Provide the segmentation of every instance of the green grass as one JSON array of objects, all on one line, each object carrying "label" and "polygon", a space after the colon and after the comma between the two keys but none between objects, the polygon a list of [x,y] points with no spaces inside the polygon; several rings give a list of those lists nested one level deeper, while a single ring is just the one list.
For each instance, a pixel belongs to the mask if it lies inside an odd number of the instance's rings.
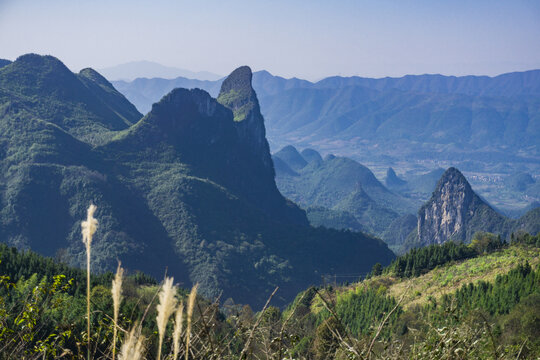
[{"label": "green grass", "polygon": [[388,285],[388,294],[397,298],[405,294],[403,305],[406,308],[427,303],[430,297],[437,299],[456,290],[466,284],[481,281],[492,282],[498,275],[506,273],[518,264],[527,261],[534,267],[540,263],[540,256],[538,248],[514,245],[508,248],[483,256],[466,260],[461,262],[447,264],[437,268],[424,275],[409,279],[401,279],[393,277],[381,276],[367,281],[369,282],[378,282],[385,281]]}]

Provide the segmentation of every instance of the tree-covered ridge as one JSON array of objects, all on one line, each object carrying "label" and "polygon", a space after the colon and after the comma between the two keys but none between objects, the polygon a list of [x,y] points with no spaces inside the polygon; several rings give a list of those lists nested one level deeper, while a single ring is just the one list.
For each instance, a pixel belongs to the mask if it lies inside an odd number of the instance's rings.
[{"label": "tree-covered ridge", "polygon": [[[384,274],[404,278],[417,277],[439,266],[454,262],[473,258],[499,250],[507,248],[509,243],[502,239],[500,235],[484,232],[477,232],[469,244],[451,241],[440,244],[434,244],[419,248],[414,248],[393,260],[384,270]],[[520,244],[529,245],[540,247],[540,234],[532,235],[523,232],[511,233],[510,240],[510,244]],[[373,273],[370,275],[379,275],[383,272],[382,270],[377,273]]]},{"label": "tree-covered ridge", "polygon": [[[280,292],[273,300],[279,304],[285,303],[303,287],[320,282],[321,274],[369,271],[374,262],[388,263],[395,257],[382,241],[363,234],[309,227],[305,213],[279,193],[273,177],[273,168],[264,131],[264,121],[257,104],[243,122],[234,121],[233,110],[221,104],[203,90],[176,89],[155,104],[151,112],[131,126],[123,121],[129,108],[105,79],[92,70],[86,69],[76,76],[55,58],[28,54],[0,70],[0,113],[0,195],[3,206],[0,212],[0,236],[3,242],[49,256],[57,256],[70,265],[82,265],[85,260],[79,222],[89,202],[98,205],[96,216],[100,223],[93,250],[92,270],[102,272],[116,268],[118,258],[131,271],[139,270],[161,279],[165,270],[183,284],[199,283],[201,293],[256,305],[262,304],[275,286],[280,286]],[[98,126],[97,117],[105,124],[113,123],[109,129],[90,132],[99,142],[75,135],[86,126]],[[233,76],[243,85],[250,83],[251,71],[241,71]],[[24,106],[14,105],[10,92],[25,101]],[[71,109],[76,122],[70,122],[64,111]],[[249,97],[256,100],[256,93],[251,88]]]},{"label": "tree-covered ridge", "polygon": [[405,254],[397,258],[384,270],[386,274],[391,274],[400,277],[414,277],[427,272],[433,269],[437,266],[443,265],[449,262],[454,261],[462,260],[478,256],[478,252],[473,248],[465,244],[452,242],[447,242],[441,245],[435,244],[420,248],[414,248]]},{"label": "tree-covered ridge", "polygon": [[440,306],[448,308],[453,307],[464,313],[472,311],[478,308],[484,309],[491,315],[496,315],[507,314],[523,299],[534,293],[540,296],[539,288],[540,286],[540,271],[534,270],[528,262],[520,264],[505,275],[499,275],[493,283],[481,281],[475,284],[471,283],[462,287],[452,295],[447,295],[443,296]]},{"label": "tree-covered ridge", "polygon": [[79,74],[72,73],[62,62],[51,56],[41,56],[34,54],[28,54],[20,57],[14,62],[0,69],[0,89],[2,89],[0,102],[5,106],[5,114],[15,118],[28,112],[33,117],[56,125],[80,140],[94,144],[102,143],[111,137],[111,131],[126,129],[140,119],[142,115],[106,80],[90,69],[85,69]]},{"label": "tree-covered ridge", "polygon": [[[32,251],[20,251],[13,247],[10,247],[4,244],[0,244],[0,274],[9,277],[9,281],[16,283],[22,280],[27,280],[36,275],[41,278],[51,279],[57,275],[64,275],[66,279],[73,280],[69,288],[69,294],[77,296],[83,294],[86,284],[86,273],[81,269],[72,267],[55,259],[42,256]],[[92,286],[108,286],[115,275],[110,272],[92,276]],[[155,279],[143,273],[137,272],[131,276],[136,283],[142,285],[153,285],[158,283]]]},{"label": "tree-covered ridge", "polygon": [[[311,288],[300,294],[284,313],[286,319],[293,310],[297,312],[296,325],[304,334],[295,349],[298,353],[307,353],[314,358],[346,358],[347,353],[353,358],[358,358],[350,348],[360,333],[369,346],[375,333],[379,336],[372,355],[383,353],[392,358],[410,357],[436,359],[447,353],[455,356],[454,348],[460,348],[466,358],[493,358],[494,349],[498,358],[506,358],[505,351],[514,355],[521,351],[522,358],[534,358],[540,349],[536,335],[538,331],[540,291],[540,259],[536,242],[540,237],[526,234],[516,234],[512,245],[502,244],[498,238],[490,234],[478,234],[473,245],[461,245],[450,243],[427,247],[426,253],[447,255],[447,260],[417,280],[395,278],[395,265],[400,259],[423,258],[415,250],[397,259],[387,268],[375,267],[371,278],[351,285],[331,286],[324,288]],[[435,279],[431,286],[435,288],[424,302],[418,302],[414,300],[424,296],[415,282],[424,283],[435,273],[450,274],[474,261],[480,264],[484,261],[490,262],[493,257],[498,260],[490,267],[480,268],[472,277],[471,268],[465,271],[462,285],[447,288],[446,282]],[[455,260],[467,251],[474,252],[475,259]],[[454,347],[446,348],[436,344],[445,340],[452,341]],[[396,292],[396,285],[403,285],[400,291]],[[535,264],[530,266],[528,259]],[[454,260],[449,259],[453,253]]]},{"label": "tree-covered ridge", "polygon": [[0,59],[0,68],[4,67],[5,66],[10,64],[11,62],[10,60],[4,59]]}]

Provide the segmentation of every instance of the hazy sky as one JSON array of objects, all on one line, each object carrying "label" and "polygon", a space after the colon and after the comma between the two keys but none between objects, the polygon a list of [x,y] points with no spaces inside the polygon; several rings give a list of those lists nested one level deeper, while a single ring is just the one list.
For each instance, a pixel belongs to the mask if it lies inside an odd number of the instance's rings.
[{"label": "hazy sky", "polygon": [[255,70],[265,69],[282,76],[316,79],[331,75],[356,75],[374,77],[427,73],[439,73],[452,75],[475,74],[495,75],[505,72],[540,68],[540,1],[454,0],[450,1],[380,0],[369,1],[269,0],[190,0],[0,0],[0,58],[14,59],[21,54],[31,52],[54,55],[75,71],[88,66],[100,68],[136,60],[148,60],[195,71],[205,70],[225,75],[237,66],[247,64]]}]

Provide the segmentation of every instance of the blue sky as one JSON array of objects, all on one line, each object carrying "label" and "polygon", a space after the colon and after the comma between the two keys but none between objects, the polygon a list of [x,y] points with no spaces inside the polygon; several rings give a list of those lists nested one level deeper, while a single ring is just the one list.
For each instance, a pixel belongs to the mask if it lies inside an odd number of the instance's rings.
[{"label": "blue sky", "polygon": [[57,56],[75,71],[88,66],[100,68],[136,60],[148,60],[196,71],[205,70],[225,75],[237,66],[247,64],[255,70],[265,69],[282,76],[316,79],[331,75],[355,75],[377,77],[427,73],[440,73],[448,75],[481,74],[494,75],[506,72],[540,68],[540,1],[483,1],[356,0],[312,1],[168,0],[0,0],[0,58],[14,59],[23,53],[32,52]]}]

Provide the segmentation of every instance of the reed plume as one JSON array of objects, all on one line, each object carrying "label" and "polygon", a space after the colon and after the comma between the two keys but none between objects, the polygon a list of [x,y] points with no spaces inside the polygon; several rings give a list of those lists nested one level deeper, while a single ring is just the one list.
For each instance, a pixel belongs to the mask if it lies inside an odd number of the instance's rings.
[{"label": "reed plume", "polygon": [[113,349],[112,360],[115,360],[116,347],[117,331],[117,327],[119,312],[120,304],[122,300],[122,286],[124,269],[121,267],[121,263],[119,262],[115,277],[112,281],[112,287],[111,289],[113,301],[113,320],[114,324],[113,333]]},{"label": "reed plume", "polygon": [[174,311],[176,306],[176,300],[175,295],[177,291],[177,287],[173,285],[173,277],[166,277],[163,284],[161,291],[159,294],[159,303],[157,309],[158,314],[156,318],[159,334],[159,339],[157,359],[160,360],[161,358],[161,351],[163,340],[165,333],[168,320]]},{"label": "reed plume", "polygon": [[87,330],[88,344],[87,354],[88,360],[90,360],[90,269],[91,249],[92,239],[97,229],[98,221],[93,217],[95,212],[97,208],[95,205],[91,204],[87,210],[87,220],[81,222],[81,230],[84,244],[86,248],[87,262]]},{"label": "reed plume", "polygon": [[139,360],[143,359],[144,347],[144,343],[145,341],[144,337],[140,334],[140,330],[135,323],[121,348],[119,356],[119,360]]},{"label": "reed plume", "polygon": [[186,346],[185,359],[188,360],[189,356],[190,335],[191,331],[192,321],[192,317],[195,303],[197,292],[198,284],[195,284],[192,289],[189,296],[188,300],[187,315],[187,319],[186,342]]},{"label": "reed plume", "polygon": [[180,348],[180,338],[182,331],[182,327],[184,306],[183,302],[181,302],[176,311],[175,316],[175,322],[174,320],[175,325],[173,335],[173,347],[174,351],[173,360],[177,360]]}]

